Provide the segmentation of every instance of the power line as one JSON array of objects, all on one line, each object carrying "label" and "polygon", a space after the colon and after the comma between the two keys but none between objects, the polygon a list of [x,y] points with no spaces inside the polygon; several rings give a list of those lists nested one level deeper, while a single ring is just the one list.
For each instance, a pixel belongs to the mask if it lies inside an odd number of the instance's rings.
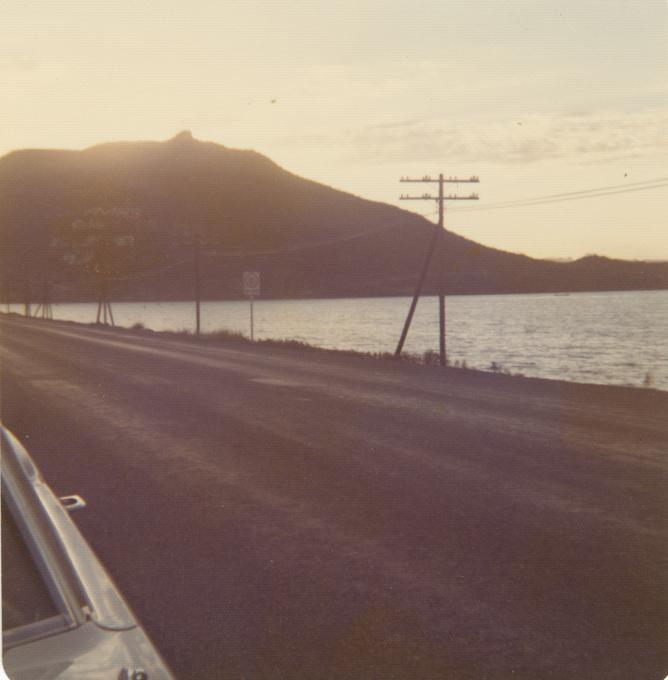
[{"label": "power line", "polygon": [[[294,245],[280,248],[249,251],[248,250],[227,252],[213,250],[202,254],[206,256],[213,256],[227,258],[236,258],[252,256],[280,255],[325,247],[359,239],[385,231],[395,226],[405,223],[406,218],[405,215],[396,220],[368,230],[308,243]],[[425,213],[410,213],[412,216],[427,217],[433,216],[436,212],[433,211]]]},{"label": "power line", "polygon": [[[280,248],[250,251],[248,250],[232,252],[216,251],[205,251],[200,254],[206,257],[231,258],[240,258],[256,256],[279,255],[315,249],[363,238],[386,230],[405,222],[406,216],[402,217],[380,227],[338,237],[304,244]],[[190,263],[190,259],[182,259],[147,271],[130,274],[111,274],[107,276],[108,281],[116,283],[146,279],[184,266]],[[19,255],[24,255],[30,252],[44,250],[43,246],[31,246],[27,248],[21,245],[5,244],[0,247],[0,254],[6,256],[10,254]],[[412,216],[429,217],[436,213],[432,212],[423,213],[411,213]],[[153,240],[154,243],[170,243],[174,245],[173,241],[167,241],[163,239]],[[189,243],[179,244],[191,247],[193,243]]]},{"label": "power line", "polygon": [[181,267],[189,263],[190,259],[184,259],[179,261],[165,265],[163,265],[159,268],[133,274],[117,275],[110,276],[109,279],[114,282],[121,282],[138,280],[147,278],[165,273],[173,269]]},{"label": "power line", "polygon": [[481,211],[539,205],[601,197],[660,188],[668,186],[668,178],[659,178],[652,180],[648,180],[631,184],[609,186],[592,189],[548,195],[529,199],[520,199],[467,208],[454,208],[450,211],[465,212]]},{"label": "power line", "polygon": [[[473,207],[450,208],[450,212],[466,212],[491,210],[530,206],[600,197],[659,188],[668,187],[668,176],[627,184],[621,184],[541,196],[528,199],[520,199]],[[373,229],[314,242],[279,248],[250,251],[223,252],[215,250],[201,253],[206,257],[238,258],[254,256],[280,255],[316,249],[362,238],[384,231],[404,222],[405,216]],[[109,276],[109,280],[115,282],[145,279],[185,265],[188,260],[181,260],[147,272],[132,274]],[[7,255],[13,251],[17,254],[25,254],[29,251],[39,251],[44,247],[31,244],[3,244],[0,248],[0,253]],[[422,213],[410,213],[413,215],[428,218],[438,214],[439,210]],[[425,194],[417,197],[406,197],[414,200],[437,199]],[[414,180],[401,180],[416,182],[434,182],[429,176]],[[442,181],[456,183],[471,181],[451,178]],[[444,196],[443,199],[461,200],[461,197],[451,196]]]}]

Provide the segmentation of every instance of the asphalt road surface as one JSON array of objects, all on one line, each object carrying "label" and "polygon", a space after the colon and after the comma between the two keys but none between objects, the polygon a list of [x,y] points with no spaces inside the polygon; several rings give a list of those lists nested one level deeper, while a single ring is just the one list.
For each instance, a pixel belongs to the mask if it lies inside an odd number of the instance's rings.
[{"label": "asphalt road surface", "polygon": [[660,680],[667,674],[666,447],[668,440],[668,393],[650,390],[566,384],[312,351],[244,344],[218,346],[142,334],[15,318],[2,321],[2,419],[25,443],[56,493],[81,493],[89,506],[74,517],[179,678],[359,678]]}]

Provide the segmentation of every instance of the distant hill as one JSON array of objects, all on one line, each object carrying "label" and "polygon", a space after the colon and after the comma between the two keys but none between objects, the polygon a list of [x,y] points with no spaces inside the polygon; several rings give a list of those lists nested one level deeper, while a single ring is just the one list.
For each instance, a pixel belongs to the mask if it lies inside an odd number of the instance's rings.
[{"label": "distant hill", "polygon": [[[92,300],[100,271],[105,273],[114,300],[187,299],[193,297],[194,240],[201,240],[200,275],[203,298],[240,297],[242,271],[255,270],[262,272],[262,297],[308,297],[398,295],[411,294],[434,227],[432,222],[387,204],[370,201],[291,174],[260,154],[195,140],[186,131],[166,142],[106,143],[80,151],[52,150],[20,150],[0,158],[0,242],[3,259],[2,296],[22,301],[27,285],[35,299],[45,282],[49,282],[52,300]],[[539,260],[483,246],[446,231],[444,261],[448,293],[506,293],[654,289],[668,288],[668,263],[623,261],[593,256],[570,262]],[[434,261],[424,291],[435,292],[438,263]]]}]

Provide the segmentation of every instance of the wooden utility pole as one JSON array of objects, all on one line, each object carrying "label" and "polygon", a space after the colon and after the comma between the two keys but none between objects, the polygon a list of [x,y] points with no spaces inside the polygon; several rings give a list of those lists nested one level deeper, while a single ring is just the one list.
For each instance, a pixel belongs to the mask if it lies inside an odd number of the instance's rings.
[{"label": "wooden utility pole", "polygon": [[96,278],[98,287],[98,305],[96,319],[96,323],[102,323],[105,325],[115,326],[109,295],[108,284],[109,275],[116,270],[115,254],[111,250],[111,241],[109,236],[103,236],[96,245],[93,258],[93,272]]},{"label": "wooden utility pole", "polygon": [[395,354],[395,356],[399,356],[403,347],[432,257],[436,244],[438,247],[439,283],[438,287],[439,309],[439,353],[441,366],[446,366],[445,319],[445,265],[444,258],[445,254],[444,245],[444,200],[479,200],[478,194],[472,194],[468,196],[444,195],[444,183],[478,183],[480,179],[476,176],[464,179],[450,177],[446,179],[441,173],[438,178],[434,179],[428,176],[418,179],[404,177],[399,180],[405,182],[438,183],[438,197],[425,193],[420,196],[401,195],[400,200],[434,200],[438,201],[439,215],[438,222],[434,236],[430,244],[426,258]]},{"label": "wooden utility pole", "polygon": [[29,317],[31,316],[31,291],[30,280],[28,272],[28,267],[24,259],[23,267],[24,281],[24,316]]},{"label": "wooden utility pole", "polygon": [[10,286],[9,265],[7,256],[3,251],[2,256],[3,261],[2,270],[2,283],[3,281],[2,291],[5,302],[5,309],[6,313],[9,313],[11,308],[10,305]]},{"label": "wooden utility pole", "polygon": [[50,294],[48,281],[45,276],[42,283],[42,300],[39,304],[34,313],[35,317],[41,316],[44,319],[53,319],[52,308],[50,301]]},{"label": "wooden utility pole", "polygon": [[182,237],[182,239],[171,241],[170,246],[187,249],[187,252],[191,252],[192,257],[193,293],[195,304],[195,337],[199,339],[201,332],[201,249],[203,244],[206,248],[210,243],[202,240],[201,234],[197,231],[189,232]]},{"label": "wooden utility pole", "polygon": [[42,281],[41,300],[34,313],[35,317],[41,316],[44,319],[53,319],[52,308],[50,301],[49,265],[48,251],[45,249],[42,254],[42,266],[41,264]]},{"label": "wooden utility pole", "polygon": [[196,337],[200,338],[200,323],[201,319],[200,312],[200,240],[199,236],[196,236],[193,244],[194,252],[193,250],[194,260],[194,279],[196,311]]},{"label": "wooden utility pole", "polygon": [[107,277],[106,271],[98,272],[98,303],[96,319],[96,323],[102,323],[105,325],[115,326],[111,305],[108,294]]}]

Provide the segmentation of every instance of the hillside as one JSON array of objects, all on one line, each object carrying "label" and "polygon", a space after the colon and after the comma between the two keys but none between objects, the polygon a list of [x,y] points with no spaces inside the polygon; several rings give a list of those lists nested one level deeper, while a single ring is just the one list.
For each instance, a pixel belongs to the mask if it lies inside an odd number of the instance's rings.
[{"label": "hillside", "polygon": [[[398,295],[411,293],[434,227],[429,221],[393,206],[369,201],[291,174],[258,153],[195,140],[186,131],[165,142],[109,143],[78,151],[52,150],[19,150],[0,158],[0,234],[3,258],[2,297],[23,300],[28,286],[33,296],[48,281],[52,300],[92,299],[100,272],[106,274],[113,299],[185,299],[193,296],[194,240],[201,240],[200,274],[202,295],[206,298],[239,297],[242,272],[250,269],[262,271],[264,297]],[[629,262],[591,256],[572,262],[545,261],[491,249],[446,231],[444,255],[448,293],[505,293],[668,288],[668,263]],[[436,290],[436,261],[425,286],[426,293]]]}]

